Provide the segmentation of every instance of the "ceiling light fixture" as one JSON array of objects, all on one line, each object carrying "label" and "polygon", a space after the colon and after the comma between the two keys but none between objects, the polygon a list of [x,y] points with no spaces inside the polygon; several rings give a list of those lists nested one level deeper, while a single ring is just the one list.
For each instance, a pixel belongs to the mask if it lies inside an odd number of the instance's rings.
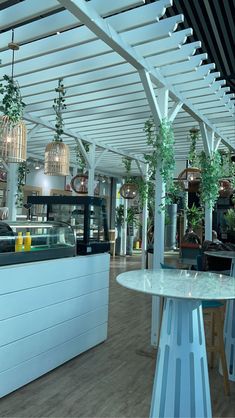
[{"label": "ceiling light fixture", "polygon": [[26,124],[22,121],[23,111],[25,105],[22,100],[18,83],[14,79],[14,67],[15,51],[19,50],[19,45],[14,42],[14,30],[12,30],[12,42],[7,45],[12,51],[12,55],[11,76],[4,75],[5,85],[0,84],[0,94],[5,94],[2,101],[3,107],[3,115],[0,119],[0,129],[1,133],[0,140],[0,156],[6,163],[18,163],[26,161],[27,135]]},{"label": "ceiling light fixture", "polygon": [[56,114],[55,132],[54,140],[46,146],[45,153],[45,162],[44,173],[48,175],[57,176],[64,176],[69,175],[69,147],[63,143],[62,138],[62,134],[64,133],[63,128],[64,125],[62,115],[62,110],[66,109],[65,100],[65,89],[61,79],[58,80],[58,86],[55,90],[58,94],[58,98],[54,99],[54,103],[53,108]]}]

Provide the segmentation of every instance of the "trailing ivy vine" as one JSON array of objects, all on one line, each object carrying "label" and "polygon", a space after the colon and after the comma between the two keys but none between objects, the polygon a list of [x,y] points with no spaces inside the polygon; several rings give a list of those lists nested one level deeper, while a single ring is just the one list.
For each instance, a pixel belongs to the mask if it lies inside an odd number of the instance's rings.
[{"label": "trailing ivy vine", "polygon": [[211,156],[206,156],[204,151],[200,153],[199,158],[201,171],[200,194],[200,198],[201,206],[204,207],[207,205],[208,207],[213,208],[219,195],[219,180],[221,176],[221,159],[219,151],[214,152]]},{"label": "trailing ivy vine", "polygon": [[191,128],[193,129],[190,129],[189,133],[191,141],[189,153],[188,158],[191,166],[193,167],[197,167],[198,165],[198,158],[196,148],[196,144],[198,140],[199,136],[199,129],[195,128]]},{"label": "trailing ivy vine", "polygon": [[20,92],[20,88],[17,82],[11,76],[4,75],[3,78],[7,84],[0,84],[0,94],[4,95],[2,102],[2,105],[0,109],[4,115],[8,116],[9,120],[11,121],[13,125],[18,123],[22,118],[25,104],[22,100]]},{"label": "trailing ivy vine", "polygon": [[[149,163],[150,173],[150,177],[155,175],[156,169],[159,163],[160,172],[163,178],[166,188],[165,204],[169,204],[172,203],[172,196],[175,189],[173,176],[174,177],[175,164],[174,151],[174,136],[172,126],[170,122],[166,119],[163,119],[159,126],[159,130],[157,132],[154,122],[152,118],[146,121],[144,128],[147,138],[147,144],[152,147],[152,154],[144,154],[145,160]],[[165,205],[162,205],[163,210]]]},{"label": "trailing ivy vine", "polygon": [[29,169],[26,162],[23,162],[18,165],[17,178],[18,185],[16,197],[16,201],[15,203],[17,208],[22,208],[23,204],[23,196],[24,198],[23,189],[24,184],[25,186],[26,178],[26,174],[30,173],[29,172]]},{"label": "trailing ivy vine", "polygon": [[[76,162],[80,169],[82,173],[85,171],[86,165],[86,161],[83,155],[80,147],[78,143],[75,148],[76,160]],[[89,144],[87,143],[83,143],[84,148],[86,152],[89,152]]]},{"label": "trailing ivy vine", "polygon": [[132,162],[131,158],[125,157],[123,157],[122,160],[122,162],[125,168],[126,172],[126,178],[125,180],[127,183],[130,182],[130,175]]},{"label": "trailing ivy vine", "polygon": [[58,93],[58,97],[54,99],[53,109],[54,109],[56,116],[55,130],[54,141],[58,142],[62,142],[62,136],[64,132],[63,128],[64,124],[62,116],[62,111],[66,109],[65,98],[66,91],[64,87],[63,80],[64,79],[59,79],[58,83],[58,87],[54,90]]}]

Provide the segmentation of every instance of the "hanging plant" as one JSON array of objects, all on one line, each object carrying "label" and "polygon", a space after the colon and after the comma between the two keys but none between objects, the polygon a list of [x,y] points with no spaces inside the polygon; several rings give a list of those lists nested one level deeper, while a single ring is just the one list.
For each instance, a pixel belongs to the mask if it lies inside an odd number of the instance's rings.
[{"label": "hanging plant", "polygon": [[123,157],[122,160],[122,162],[125,168],[126,174],[126,175],[125,179],[126,183],[130,181],[130,176],[132,161],[131,159],[127,157]]},{"label": "hanging plant", "polygon": [[59,78],[58,82],[58,86],[55,90],[58,95],[58,97],[54,99],[53,109],[54,109],[56,115],[55,128],[55,133],[53,141],[49,143],[46,147],[45,152],[45,162],[44,173],[48,175],[58,176],[64,176],[69,175],[69,147],[63,143],[62,136],[64,133],[64,124],[62,115],[62,111],[66,109],[65,101],[65,97],[66,91],[64,87],[63,80]]},{"label": "hanging plant", "polygon": [[[144,128],[147,138],[147,144],[153,148],[152,153],[150,154],[144,154],[145,160],[149,163],[150,173],[150,177],[154,177],[158,162],[161,162],[160,171],[161,174],[166,187],[165,204],[169,204],[173,202],[171,196],[173,193],[174,188],[175,190],[174,181],[175,160],[174,155],[174,136],[172,126],[170,122],[164,118],[160,124],[158,132],[157,133],[156,128],[154,122],[151,117],[145,124]],[[164,205],[162,207],[164,210]]]},{"label": "hanging plant", "polygon": [[122,162],[125,168],[126,173],[125,177],[125,181],[123,185],[121,186],[120,191],[120,195],[125,199],[132,199],[136,198],[138,191],[138,187],[136,182],[133,177],[132,178],[130,174],[131,170],[131,166],[132,162],[131,158],[127,157],[123,157],[122,160]]},{"label": "hanging plant", "polygon": [[54,99],[53,109],[54,109],[56,115],[55,130],[54,141],[62,142],[62,136],[64,133],[64,129],[63,131],[64,124],[62,116],[62,111],[66,109],[65,98],[66,91],[63,84],[62,79],[59,79],[58,83],[58,87],[54,90],[58,93],[58,97]]},{"label": "hanging plant", "polygon": [[[83,155],[80,147],[78,143],[75,148],[75,150],[76,162],[80,169],[82,173],[84,173],[86,166],[86,161]],[[84,148],[87,153],[89,152],[90,145],[87,143],[83,143]]]},{"label": "hanging plant", "polygon": [[0,94],[4,95],[2,102],[1,110],[6,117],[7,115],[9,119],[13,124],[17,124],[22,118],[25,104],[22,100],[20,92],[20,88],[17,82],[11,76],[4,75],[3,78],[6,82],[4,86],[0,83]]},{"label": "hanging plant", "polygon": [[23,196],[24,198],[23,191],[23,186],[25,185],[26,179],[26,174],[30,173],[29,172],[29,169],[26,162],[23,162],[19,164],[17,174],[17,182],[18,184],[16,197],[16,201],[15,203],[17,208],[22,208],[23,204]]},{"label": "hanging plant", "polygon": [[201,206],[205,207],[205,205],[210,206],[208,207],[213,208],[217,199],[219,195],[219,180],[221,172],[221,159],[220,155],[218,151],[214,152],[211,156],[207,156],[203,150],[199,156],[201,171],[200,195]]},{"label": "hanging plant", "polygon": [[14,41],[14,28],[12,31],[12,41],[7,45],[12,51],[11,76],[5,75],[3,77],[5,83],[0,84],[0,92],[3,96],[2,103],[0,110],[3,114],[0,118],[0,156],[6,163],[20,163],[26,160],[27,138],[27,131],[26,126],[22,119],[23,117],[23,112],[25,105],[21,97],[19,84],[14,78],[14,62],[15,52],[20,48]]},{"label": "hanging plant", "polygon": [[191,128],[193,129],[190,129],[189,133],[191,141],[189,153],[188,158],[191,166],[193,167],[197,167],[198,165],[198,158],[196,150],[196,144],[198,140],[200,130],[196,128]]}]

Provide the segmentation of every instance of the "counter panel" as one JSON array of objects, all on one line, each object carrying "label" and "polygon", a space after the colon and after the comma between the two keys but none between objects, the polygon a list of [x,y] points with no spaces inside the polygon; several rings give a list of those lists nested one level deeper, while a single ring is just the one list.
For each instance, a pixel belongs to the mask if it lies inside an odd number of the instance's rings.
[{"label": "counter panel", "polygon": [[0,396],[3,396],[20,387],[101,342],[107,338],[108,304],[109,270],[109,255],[104,253],[95,255],[54,260],[0,268]]}]

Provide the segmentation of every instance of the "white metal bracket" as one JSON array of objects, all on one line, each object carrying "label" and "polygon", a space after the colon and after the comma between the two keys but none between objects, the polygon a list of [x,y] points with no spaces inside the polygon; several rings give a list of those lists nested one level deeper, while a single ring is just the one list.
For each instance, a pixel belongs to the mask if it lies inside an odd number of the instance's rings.
[{"label": "white metal bracket", "polygon": [[206,126],[205,123],[201,122],[199,122],[201,134],[205,152],[207,156],[210,156],[212,154],[214,145],[214,131],[213,131]]}]

